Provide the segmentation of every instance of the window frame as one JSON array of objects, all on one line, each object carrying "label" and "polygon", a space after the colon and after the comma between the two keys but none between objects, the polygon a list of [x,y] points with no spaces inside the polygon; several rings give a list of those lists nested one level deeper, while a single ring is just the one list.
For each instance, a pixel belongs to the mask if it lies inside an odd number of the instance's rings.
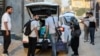
[{"label": "window frame", "polygon": [[[1,0],[0,2],[2,3],[0,5],[3,5],[1,6],[2,12],[1,10],[0,18],[1,18],[3,14],[5,10],[5,0]],[[0,20],[0,26],[1,24],[1,19]]]}]

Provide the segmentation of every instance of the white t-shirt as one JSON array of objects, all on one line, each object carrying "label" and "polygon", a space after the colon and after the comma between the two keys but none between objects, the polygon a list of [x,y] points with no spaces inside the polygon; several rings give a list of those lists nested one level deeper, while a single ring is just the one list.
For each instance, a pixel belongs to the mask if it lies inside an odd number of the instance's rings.
[{"label": "white t-shirt", "polygon": [[37,21],[37,25],[38,25],[37,29],[39,30],[40,28],[40,23],[41,22]]},{"label": "white t-shirt", "polygon": [[89,22],[96,22],[96,18],[92,16],[92,17],[89,18]]},{"label": "white t-shirt", "polygon": [[37,37],[35,30],[32,30],[36,27],[38,27],[38,26],[37,22],[38,23],[37,21],[32,21],[31,24],[31,29],[32,31],[30,35],[28,36],[31,37]]},{"label": "white t-shirt", "polygon": [[8,28],[8,30],[11,30],[11,18],[9,14],[8,13],[4,13],[2,17],[1,26],[1,30],[6,30],[4,24],[4,22],[7,22]]},{"label": "white t-shirt", "polygon": [[49,26],[49,33],[52,34],[56,33],[55,30],[55,25],[56,25],[57,28],[58,24],[58,18],[56,17],[54,17],[55,24],[54,23],[53,20],[53,16],[52,18],[51,16],[47,18],[45,22],[45,25],[48,26]]}]

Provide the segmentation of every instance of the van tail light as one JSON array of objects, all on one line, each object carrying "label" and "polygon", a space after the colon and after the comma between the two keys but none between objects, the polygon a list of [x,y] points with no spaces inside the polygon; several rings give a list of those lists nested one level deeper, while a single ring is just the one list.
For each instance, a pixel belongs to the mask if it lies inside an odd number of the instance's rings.
[{"label": "van tail light", "polygon": [[63,32],[64,32],[64,27],[60,27],[60,31]]}]

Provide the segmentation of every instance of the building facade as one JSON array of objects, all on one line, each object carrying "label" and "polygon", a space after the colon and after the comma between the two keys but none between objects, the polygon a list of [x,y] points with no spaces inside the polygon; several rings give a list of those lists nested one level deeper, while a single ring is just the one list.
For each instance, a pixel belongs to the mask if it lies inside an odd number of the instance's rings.
[{"label": "building facade", "polygon": [[24,5],[28,3],[37,2],[41,2],[44,0],[0,0],[0,19],[2,15],[5,11],[5,7],[8,6],[12,6],[13,8],[13,12],[11,16],[12,20],[12,32],[11,30],[12,34],[13,34],[17,36],[22,36],[23,25],[24,25],[28,18],[29,21],[29,17],[25,8]]},{"label": "building facade", "polygon": [[90,0],[71,0],[71,6],[75,8],[75,7],[78,8],[90,8]]},{"label": "building facade", "polygon": [[[0,19],[4,11],[5,7],[5,0],[0,0]],[[1,23],[1,19],[0,21]]]},{"label": "building facade", "polygon": [[23,12],[22,8],[23,10],[22,4],[23,6],[22,2],[23,4],[23,0],[12,0],[14,1],[10,0],[5,0],[5,5],[8,6],[12,6],[13,8],[13,12],[11,16],[12,24],[12,34],[14,34],[20,36],[21,36],[22,31],[22,27],[23,23],[22,25],[23,20],[21,19],[23,19],[22,14],[23,16],[22,10]]}]

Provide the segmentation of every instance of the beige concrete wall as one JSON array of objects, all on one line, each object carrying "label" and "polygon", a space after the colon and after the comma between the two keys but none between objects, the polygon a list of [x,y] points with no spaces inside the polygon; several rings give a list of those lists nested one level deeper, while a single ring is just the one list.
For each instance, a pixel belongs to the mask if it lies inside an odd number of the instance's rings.
[{"label": "beige concrete wall", "polygon": [[81,0],[72,0],[72,4],[71,2],[72,7],[85,8],[90,8],[90,2],[89,1]]},{"label": "beige concrete wall", "polygon": [[17,35],[21,35],[20,34],[22,31],[22,0],[6,0],[5,3],[6,1],[6,6],[12,6],[13,8],[13,14],[11,15],[12,23],[12,32]]},{"label": "beige concrete wall", "polygon": [[[23,23],[22,22],[26,23],[27,20],[29,20],[30,18],[27,12],[26,9],[23,9],[23,8],[25,8],[25,7],[22,7],[25,6],[22,3],[23,1],[22,0],[6,0],[6,6],[12,6],[14,11],[13,11],[13,14],[11,15],[11,18],[12,18],[12,32],[15,33],[16,35],[20,35],[22,33],[22,26],[23,26]],[[25,4],[30,3],[35,1],[38,1],[39,2],[39,1],[43,1],[43,0],[24,0],[24,2]],[[24,21],[22,15],[24,15]],[[24,10],[24,14],[23,13],[22,11]],[[23,5],[23,6],[22,5]],[[23,9],[23,10],[22,9]]]}]

